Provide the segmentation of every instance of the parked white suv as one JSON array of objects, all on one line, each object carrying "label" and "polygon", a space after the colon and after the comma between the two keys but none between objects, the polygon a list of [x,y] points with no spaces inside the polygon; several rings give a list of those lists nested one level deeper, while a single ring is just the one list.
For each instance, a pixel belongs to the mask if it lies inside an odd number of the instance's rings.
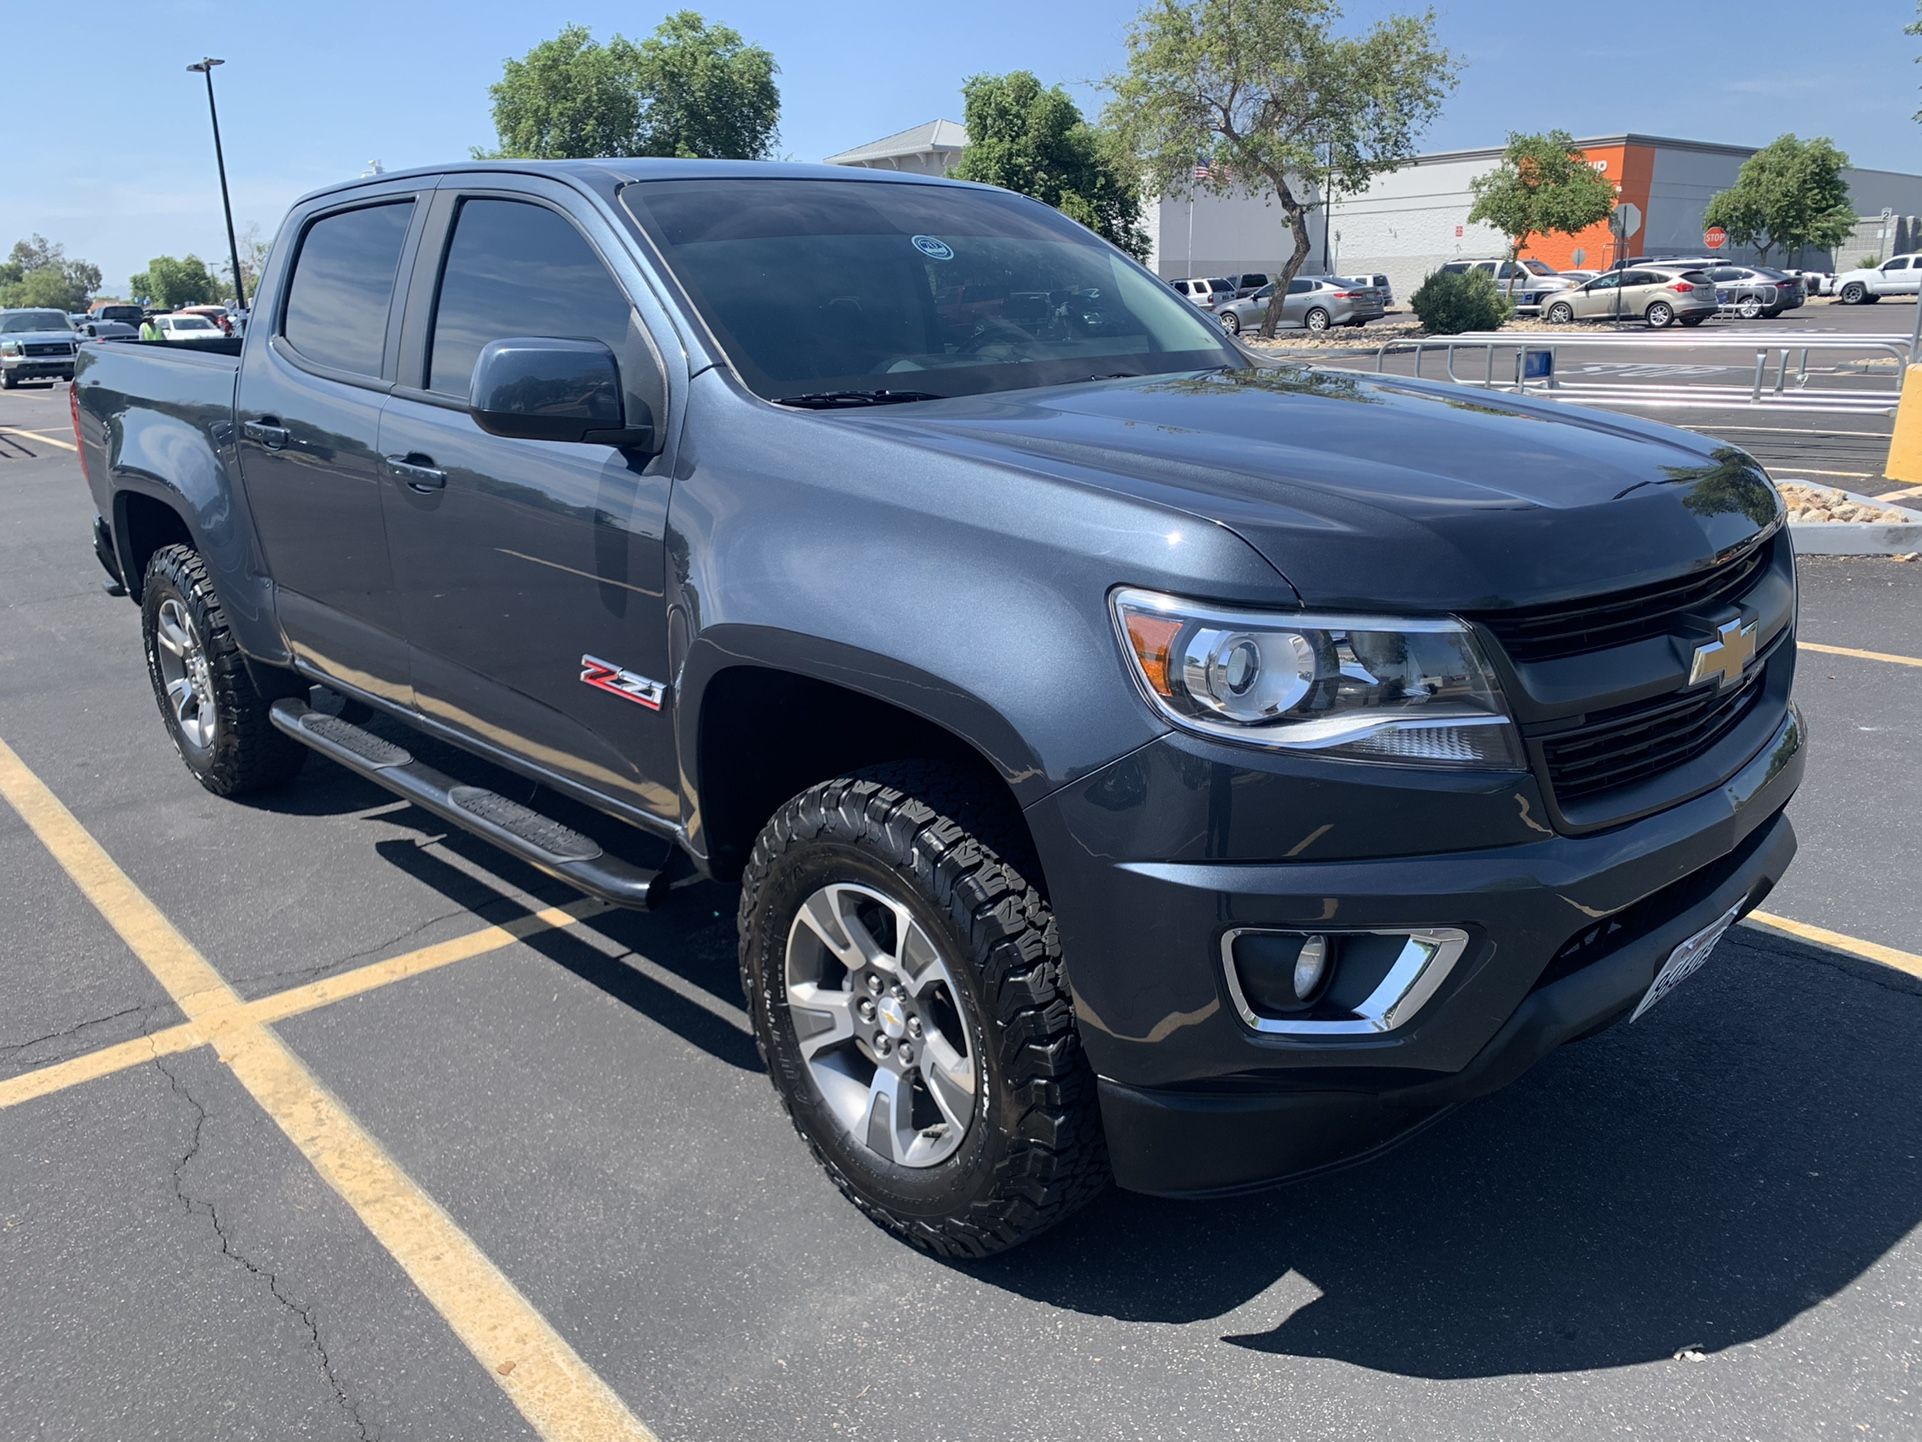
[{"label": "parked white suv", "polygon": [[1493,277],[1500,291],[1511,300],[1517,312],[1540,310],[1543,296],[1551,292],[1572,288],[1572,284],[1539,260],[1509,260],[1504,258],[1456,260],[1445,263],[1440,270],[1449,273],[1483,272]]},{"label": "parked white suv", "polygon": [[1917,295],[1922,286],[1922,253],[1911,253],[1891,258],[1878,267],[1850,270],[1836,277],[1832,293],[1844,304],[1872,303],[1886,295]]}]

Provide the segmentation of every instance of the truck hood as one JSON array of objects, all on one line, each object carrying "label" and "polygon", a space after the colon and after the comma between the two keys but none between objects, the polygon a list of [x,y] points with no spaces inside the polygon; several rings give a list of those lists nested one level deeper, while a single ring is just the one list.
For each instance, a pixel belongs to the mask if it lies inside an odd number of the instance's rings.
[{"label": "truck hood", "polygon": [[70,330],[37,330],[0,333],[0,343],[42,343],[58,341],[79,342],[83,337]]},{"label": "truck hood", "polygon": [[1781,503],[1759,465],[1739,449],[1654,423],[1452,385],[1289,367],[1053,387],[846,413],[841,417],[910,445],[1016,466],[1182,510],[1229,527],[1256,548],[1311,606],[1483,611],[1577,598],[1687,573],[1779,522]]}]

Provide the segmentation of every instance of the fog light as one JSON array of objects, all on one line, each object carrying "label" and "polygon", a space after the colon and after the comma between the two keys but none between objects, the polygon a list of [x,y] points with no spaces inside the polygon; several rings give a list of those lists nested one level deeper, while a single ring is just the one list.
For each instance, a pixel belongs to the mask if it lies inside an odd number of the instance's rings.
[{"label": "fog light", "polygon": [[1319,994],[1328,972],[1328,946],[1325,936],[1314,934],[1304,941],[1294,966],[1292,979],[1296,1000],[1303,1004],[1309,1003]]}]

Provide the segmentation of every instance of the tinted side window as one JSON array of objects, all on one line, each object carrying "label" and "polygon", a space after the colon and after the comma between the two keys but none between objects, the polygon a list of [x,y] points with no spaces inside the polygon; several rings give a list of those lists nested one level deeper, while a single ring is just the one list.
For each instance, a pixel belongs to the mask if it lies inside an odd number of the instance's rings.
[{"label": "tinted side window", "polygon": [[401,254],[413,208],[412,200],[371,206],[325,216],[309,227],[300,246],[288,291],[283,335],[303,357],[322,365],[370,376],[380,375],[389,309]]},{"label": "tinted side window", "polygon": [[1315,288],[1313,281],[1298,278],[1290,282],[1288,292],[1290,294],[1303,294]]},{"label": "tinted side window", "polygon": [[1464,262],[1450,262],[1441,267],[1442,273],[1457,274],[1467,273],[1469,266]]},{"label": "tinted side window", "polygon": [[1895,271],[1909,269],[1911,263],[1908,258],[1899,258],[1891,261],[1882,268],[1886,271]]},{"label": "tinted side window", "polygon": [[430,344],[429,389],[465,397],[478,352],[491,340],[520,336],[601,340],[620,356],[628,342],[631,305],[586,239],[562,216],[541,206],[508,200],[470,199],[460,205],[441,280]]}]

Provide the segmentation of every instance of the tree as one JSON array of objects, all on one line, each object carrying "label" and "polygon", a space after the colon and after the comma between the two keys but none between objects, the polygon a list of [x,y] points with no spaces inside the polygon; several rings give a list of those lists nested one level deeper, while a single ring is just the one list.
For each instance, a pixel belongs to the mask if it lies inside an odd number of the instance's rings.
[{"label": "tree", "polygon": [[191,253],[182,259],[162,255],[153,259],[145,270],[133,276],[130,285],[131,298],[136,302],[169,310],[187,305],[213,303],[218,289],[218,283],[203,261]]},{"label": "tree", "polygon": [[1617,200],[1612,184],[1591,165],[1566,131],[1555,130],[1542,134],[1510,133],[1502,158],[1496,168],[1469,181],[1475,200],[1467,216],[1471,222],[1492,224],[1510,239],[1509,258],[1513,261],[1532,235],[1571,235],[1609,217]]},{"label": "tree", "polygon": [[1734,186],[1713,196],[1704,211],[1705,224],[1723,227],[1738,244],[1754,247],[1763,262],[1777,246],[1790,253],[1806,248],[1832,249],[1849,239],[1857,219],[1842,172],[1849,167],[1849,157],[1824,136],[1804,141],[1787,132],[1742,164]]},{"label": "tree", "polygon": [[684,10],[668,17],[638,48],[635,75],[641,103],[638,155],[692,158],[767,159],[777,135],[780,103],[774,76],[779,72],[770,51],[746,43],[741,35],[725,25],[708,26],[698,13]]},{"label": "tree", "polygon": [[[260,278],[271,250],[271,242],[263,238],[257,222],[249,222],[239,235],[238,244],[241,272],[246,284],[245,292],[250,306],[258,292]],[[217,261],[214,268],[217,284],[231,295],[237,295],[234,286],[231,260]]]},{"label": "tree", "polygon": [[695,11],[680,11],[664,20],[651,37],[637,44],[618,34],[602,46],[585,26],[570,25],[517,60],[505,60],[502,79],[489,89],[499,145],[494,151],[474,150],[478,158],[580,158],[623,155],[761,159],[771,150],[780,114],[773,56],[724,25],[709,26]]},{"label": "tree", "polygon": [[[1276,281],[1283,292],[1311,251],[1307,214],[1315,207],[1298,192],[1303,176],[1324,175],[1350,193],[1412,158],[1419,137],[1456,83],[1459,65],[1435,40],[1433,13],[1390,16],[1356,39],[1332,33],[1340,12],[1334,0],[1153,0],[1129,29],[1127,72],[1109,79],[1115,95],[1107,117],[1138,159],[1152,185],[1165,194],[1223,193],[1242,187],[1263,189],[1279,205],[1294,246]],[[1282,308],[1270,306],[1261,333],[1271,338]]]},{"label": "tree", "polygon": [[[1922,0],[1918,0],[1917,7],[1917,19],[1905,28],[1904,33],[1913,36],[1922,36]],[[1922,110],[1918,110],[1913,118],[1922,123]],[[1922,63],[1922,57],[1917,57],[1917,63]]]},{"label": "tree", "polygon": [[63,247],[37,234],[15,243],[5,262],[0,262],[0,307],[52,308],[70,312],[83,309],[102,282],[100,268],[88,262],[66,257]]},{"label": "tree", "polygon": [[1051,205],[1139,259],[1148,253],[1148,239],[1140,224],[1141,202],[1132,164],[1111,136],[1087,124],[1076,104],[1059,85],[1044,89],[1032,72],[1018,71],[1003,75],[975,75],[964,83],[963,93],[969,145],[954,173],[958,178],[1004,187]]}]

